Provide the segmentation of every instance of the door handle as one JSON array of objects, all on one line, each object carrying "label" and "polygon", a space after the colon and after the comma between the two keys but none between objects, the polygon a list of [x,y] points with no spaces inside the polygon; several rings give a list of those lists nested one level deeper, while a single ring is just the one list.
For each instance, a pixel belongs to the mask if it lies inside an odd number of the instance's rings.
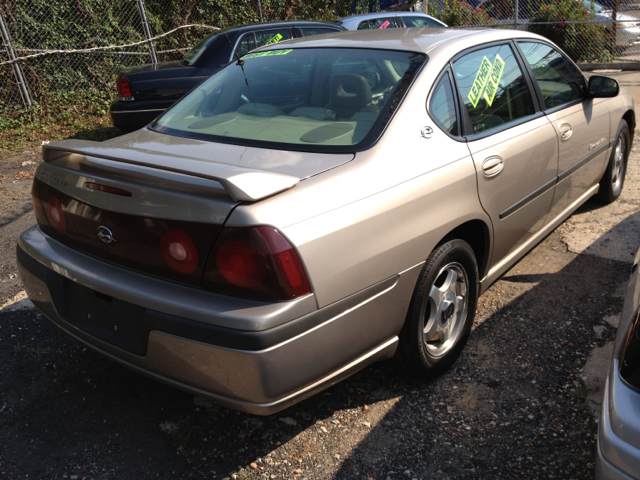
[{"label": "door handle", "polygon": [[560,136],[562,140],[568,140],[572,135],[572,127],[569,123],[564,123],[559,126]]},{"label": "door handle", "polygon": [[498,175],[502,170],[504,165],[503,160],[500,156],[494,155],[496,156],[491,156],[485,159],[482,164],[482,170],[484,175],[488,177],[492,177]]}]

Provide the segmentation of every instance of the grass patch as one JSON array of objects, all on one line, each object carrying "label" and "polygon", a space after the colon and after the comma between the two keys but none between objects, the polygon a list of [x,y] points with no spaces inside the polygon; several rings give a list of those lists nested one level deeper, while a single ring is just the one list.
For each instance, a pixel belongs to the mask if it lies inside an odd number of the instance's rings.
[{"label": "grass patch", "polygon": [[38,357],[42,356],[42,355],[50,353],[50,349],[43,347],[44,343],[40,343],[36,348],[30,348],[29,351],[30,353],[34,354]]},{"label": "grass patch", "polygon": [[70,137],[91,140],[101,141],[123,134],[119,129],[112,127],[110,118],[108,113],[111,100],[108,95],[95,91],[93,92],[58,92],[45,94],[31,110],[11,109],[0,114],[0,149],[21,150],[31,147],[39,147],[43,141],[55,141]]}]

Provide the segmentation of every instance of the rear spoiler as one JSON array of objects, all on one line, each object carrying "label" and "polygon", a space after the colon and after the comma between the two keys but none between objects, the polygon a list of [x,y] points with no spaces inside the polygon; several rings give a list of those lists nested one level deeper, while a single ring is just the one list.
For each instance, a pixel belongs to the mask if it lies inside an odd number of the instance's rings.
[{"label": "rear spoiler", "polygon": [[140,165],[179,173],[214,180],[220,183],[230,197],[235,201],[256,201],[294,187],[301,179],[288,175],[247,168],[193,158],[183,157],[131,148],[113,147],[93,141],[69,139],[43,146],[43,161],[50,162],[70,154],[96,157],[121,162]]}]

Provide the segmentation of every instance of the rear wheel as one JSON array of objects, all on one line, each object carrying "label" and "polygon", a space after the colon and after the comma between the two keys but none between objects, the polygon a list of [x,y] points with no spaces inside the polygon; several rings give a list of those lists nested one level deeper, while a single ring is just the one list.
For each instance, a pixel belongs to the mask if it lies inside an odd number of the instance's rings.
[{"label": "rear wheel", "polygon": [[400,340],[395,362],[404,370],[413,375],[426,376],[442,371],[452,364],[460,353],[468,337],[475,315],[478,293],[478,269],[474,253],[470,246],[462,240],[452,240],[437,247],[428,258],[416,284],[406,320],[400,335]]},{"label": "rear wheel", "polygon": [[600,182],[600,188],[598,194],[598,199],[605,204],[611,203],[619,197],[622,191],[627,168],[627,160],[630,147],[630,140],[629,129],[626,121],[622,120],[618,129],[611,156],[606,170]]}]

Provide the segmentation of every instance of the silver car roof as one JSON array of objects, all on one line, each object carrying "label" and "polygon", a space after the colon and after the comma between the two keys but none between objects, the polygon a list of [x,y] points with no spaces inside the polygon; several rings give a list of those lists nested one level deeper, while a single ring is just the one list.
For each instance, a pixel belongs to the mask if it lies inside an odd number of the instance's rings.
[{"label": "silver car roof", "polygon": [[358,21],[383,17],[396,16],[425,16],[431,18],[436,18],[422,12],[402,11],[388,11],[386,12],[377,12],[354,15],[338,18],[335,22],[342,22],[354,20],[358,20]]},{"label": "silver car roof", "polygon": [[340,32],[289,40],[258,49],[257,51],[272,50],[279,50],[287,48],[354,48],[411,51],[427,53],[440,45],[462,49],[485,43],[516,38],[528,38],[548,41],[543,37],[526,31],[485,28],[450,28],[424,27],[422,28],[405,28],[365,30]]}]

